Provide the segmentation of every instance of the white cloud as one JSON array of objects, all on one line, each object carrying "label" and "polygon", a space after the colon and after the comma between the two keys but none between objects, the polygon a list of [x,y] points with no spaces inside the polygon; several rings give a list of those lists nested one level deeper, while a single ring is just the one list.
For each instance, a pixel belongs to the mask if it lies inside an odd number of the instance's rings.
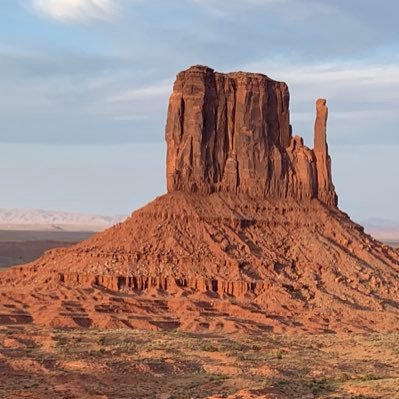
[{"label": "white cloud", "polygon": [[127,115],[122,115],[113,117],[113,120],[118,121],[124,122],[125,121],[140,121],[148,119],[148,115],[133,114],[129,114]]},{"label": "white cloud", "polygon": [[291,1],[292,2],[294,0],[231,0],[225,1],[227,0],[193,0],[195,4],[196,3],[200,5],[209,6],[225,6],[227,7],[232,4],[242,4],[261,6],[265,6],[277,4],[281,4],[286,3]]},{"label": "white cloud", "polygon": [[105,102],[112,103],[125,102],[129,102],[137,100],[149,99],[154,98],[166,98],[172,91],[173,84],[173,80],[168,79],[159,82],[158,84],[143,87],[126,90],[119,92],[107,98]]},{"label": "white cloud", "polygon": [[[347,66],[344,64],[321,64],[319,65],[313,65],[293,66],[278,68],[284,76],[285,79],[295,83],[310,83],[315,82],[320,83],[347,82],[370,85],[399,83],[399,65],[394,64],[388,65],[372,65]],[[256,63],[252,64],[256,69]]]},{"label": "white cloud", "polygon": [[201,7],[203,7],[207,10],[209,14],[215,17],[222,18],[226,18],[232,10],[230,9],[235,6],[273,6],[280,5],[293,0],[226,0],[191,0],[196,4]]},{"label": "white cloud", "polygon": [[238,69],[264,73],[273,79],[287,82],[294,100],[307,101],[313,98],[326,96],[328,98],[335,99],[341,102],[350,100],[359,104],[363,103],[380,102],[388,105],[399,100],[399,64],[367,64],[351,65],[335,63],[310,65],[302,64],[276,64],[266,61],[261,61],[247,64],[239,67]]},{"label": "white cloud", "polygon": [[93,20],[99,20],[108,21],[112,20],[117,16],[118,12],[117,6],[118,0],[32,0],[33,7],[38,11],[54,19],[64,22],[83,22]]}]

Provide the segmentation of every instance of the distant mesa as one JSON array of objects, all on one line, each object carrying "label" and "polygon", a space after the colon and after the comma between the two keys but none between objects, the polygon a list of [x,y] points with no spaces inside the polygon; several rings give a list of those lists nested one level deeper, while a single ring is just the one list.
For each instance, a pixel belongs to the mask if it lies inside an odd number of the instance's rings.
[{"label": "distant mesa", "polygon": [[327,143],[327,106],[324,98],[316,101],[313,150],[306,147],[301,137],[293,135],[289,115],[289,94],[287,85],[260,74],[242,72],[223,74],[204,66],[195,66],[178,74],[170,99],[166,127],[167,157],[167,193],[135,212],[126,220],[71,248],[52,250],[36,261],[22,267],[15,267],[0,274],[0,323],[26,323],[62,327],[134,328],[229,332],[289,331],[334,332],[397,331],[399,327],[399,291],[398,286],[399,252],[375,240],[339,209],[331,174],[331,163]]},{"label": "distant mesa", "polygon": [[127,218],[123,216],[108,216],[96,215],[72,212],[54,211],[49,211],[38,209],[0,209],[0,230],[30,230],[63,231],[100,231],[108,227]]}]

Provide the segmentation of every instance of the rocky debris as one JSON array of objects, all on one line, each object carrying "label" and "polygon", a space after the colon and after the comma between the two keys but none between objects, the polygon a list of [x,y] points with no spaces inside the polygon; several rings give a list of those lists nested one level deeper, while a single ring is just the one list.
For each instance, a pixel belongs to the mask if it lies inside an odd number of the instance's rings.
[{"label": "rocky debris", "polygon": [[291,198],[302,200],[317,198],[328,205],[337,206],[337,199],[331,177],[331,166],[326,139],[327,110],[324,100],[317,100],[317,114],[315,126],[315,151],[308,149],[300,137],[292,137],[292,131],[289,119],[289,92],[286,84],[272,80],[265,75],[241,72],[226,74],[218,73],[209,68],[201,66],[195,66],[178,74],[169,103],[166,131],[167,150],[167,186],[169,192],[178,190],[206,194],[219,191],[223,192],[244,193],[261,198]]}]

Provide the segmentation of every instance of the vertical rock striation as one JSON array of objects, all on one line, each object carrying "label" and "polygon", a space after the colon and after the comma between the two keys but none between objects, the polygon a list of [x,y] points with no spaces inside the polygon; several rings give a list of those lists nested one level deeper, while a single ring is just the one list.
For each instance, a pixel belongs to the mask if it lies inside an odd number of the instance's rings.
[{"label": "vertical rock striation", "polygon": [[169,192],[174,191],[199,192],[205,194],[217,191],[226,192],[245,193],[253,197],[309,199],[316,198],[331,206],[336,206],[337,200],[331,179],[330,162],[327,149],[323,108],[318,113],[316,123],[317,151],[313,151],[306,147],[300,137],[292,137],[289,115],[289,92],[286,83],[275,81],[262,74],[246,73],[241,72],[225,74],[218,73],[207,67],[195,66],[178,74],[170,100],[166,127],[167,155],[167,186]]}]

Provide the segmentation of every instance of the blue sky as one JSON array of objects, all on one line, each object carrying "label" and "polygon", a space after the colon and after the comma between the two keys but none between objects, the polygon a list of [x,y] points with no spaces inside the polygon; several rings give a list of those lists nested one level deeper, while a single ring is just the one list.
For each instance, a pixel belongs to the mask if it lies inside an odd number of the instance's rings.
[{"label": "blue sky", "polygon": [[0,158],[1,208],[39,208],[109,214],[126,214],[165,191],[164,166],[164,131],[167,102],[176,73],[194,64],[206,64],[220,71],[246,70],[264,73],[275,79],[288,82],[291,95],[291,118],[294,134],[302,135],[309,146],[313,141],[314,100],[319,97],[327,97],[330,111],[328,136],[333,160],[333,173],[342,209],[358,220],[373,218],[399,219],[397,172],[399,149],[399,3],[393,0],[189,0],[0,0]]}]

